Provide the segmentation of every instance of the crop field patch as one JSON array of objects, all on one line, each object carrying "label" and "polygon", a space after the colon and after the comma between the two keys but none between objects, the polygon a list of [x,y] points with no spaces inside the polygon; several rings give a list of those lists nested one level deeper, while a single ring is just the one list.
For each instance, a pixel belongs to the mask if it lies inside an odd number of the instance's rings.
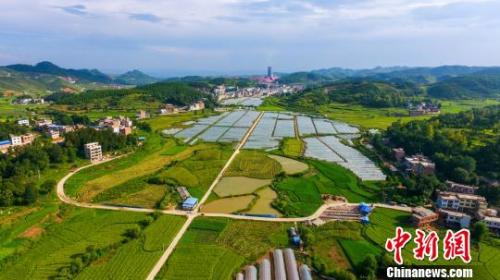
[{"label": "crop field patch", "polygon": [[158,176],[159,178],[164,179],[171,179],[178,183],[179,184],[187,186],[191,186],[194,187],[199,185],[199,181],[197,177],[191,171],[186,168],[182,166],[176,166],[169,168],[166,170],[161,172]]},{"label": "crop field patch", "polygon": [[281,171],[281,167],[278,162],[268,157],[265,153],[258,151],[241,151],[232,163],[226,172],[226,176],[242,176],[254,178],[265,179],[272,179],[277,174]]},{"label": "crop field patch", "polygon": [[[288,242],[287,228],[292,224],[248,221],[238,221],[219,218],[196,218],[165,265],[157,276],[158,279],[199,279],[228,280],[233,279],[235,273],[245,264],[254,262],[272,248],[287,246]],[[201,242],[192,242],[194,235]]]},{"label": "crop field patch", "polygon": [[322,202],[321,196],[316,187],[313,181],[302,178],[289,177],[275,185],[274,189],[276,190],[280,198],[288,202],[283,207],[283,212],[288,213],[289,216],[307,216],[312,214],[321,206]]},{"label": "crop field patch", "polygon": [[146,185],[143,190],[111,200],[103,202],[106,204],[125,205],[135,207],[151,208],[149,209],[155,208],[157,204],[161,201],[167,191],[166,186],[152,185]]},{"label": "crop field patch", "polygon": [[[366,255],[371,254],[376,257],[380,255],[383,251],[378,247],[377,247],[365,240],[357,240],[339,239],[339,243],[346,254],[350,262],[354,267],[358,267],[365,259]],[[360,254],[361,251],[364,254]]]},{"label": "crop field patch", "polygon": [[281,214],[278,210],[274,209],[271,204],[277,197],[277,195],[275,191],[268,187],[265,188],[257,192],[258,198],[257,200],[250,210],[245,213],[256,214],[273,214],[279,217]]},{"label": "crop field patch", "polygon": [[302,162],[292,159],[285,157],[273,155],[269,155],[269,157],[279,162],[282,168],[285,173],[291,175],[307,171],[308,169],[308,165]]},{"label": "crop field patch", "polygon": [[284,138],[282,143],[282,147],[281,148],[284,154],[284,155],[292,157],[298,157],[302,156],[304,148],[304,144],[301,139],[295,138]]},{"label": "crop field patch", "polygon": [[256,197],[253,195],[245,195],[243,196],[239,196],[219,199],[208,203],[203,205],[201,211],[208,213],[233,213],[242,210],[246,209],[250,203]]},{"label": "crop field patch", "polygon": [[256,190],[271,183],[271,179],[260,179],[245,177],[223,177],[214,189],[214,191],[219,197],[223,197],[237,195],[248,194],[252,193]]},{"label": "crop field patch", "polygon": [[[21,252],[14,262],[6,263],[0,271],[0,279],[47,279],[56,275],[59,268],[70,265],[72,255],[86,252],[86,248],[91,245],[99,248],[122,242],[124,232],[129,228],[136,226],[138,222],[146,218],[148,214],[130,212],[126,213],[115,211],[110,211],[86,209],[73,209],[60,223],[56,223],[49,227],[36,243],[33,243],[29,250]],[[149,252],[142,250],[142,241],[138,240],[137,247],[131,242],[118,247],[117,252],[102,259],[107,261],[101,263],[103,267],[109,267],[104,274],[91,274],[93,279],[102,279],[110,275],[116,278],[122,273],[127,273],[130,278],[145,278],[145,274],[134,269],[141,269],[147,274],[163,250]],[[147,230],[152,230],[157,226],[170,232],[157,237],[151,242],[163,242],[168,244],[183,222],[185,218],[164,216],[155,221],[145,231],[146,239],[149,235]],[[116,266],[109,266],[120,254],[123,249],[124,253],[123,259],[116,261]],[[133,252],[141,252],[141,255],[137,255],[128,249],[136,248]],[[129,270],[122,267],[136,268]],[[91,268],[87,267],[82,273]]]},{"label": "crop field patch", "polygon": [[175,160],[184,160],[190,157],[195,151],[209,148],[212,144],[203,144],[190,147],[172,156],[166,156],[160,155],[166,150],[175,146],[175,142],[171,140],[164,144],[159,143],[152,152],[146,149],[129,156],[98,165],[82,170],[70,178],[64,190],[68,190],[68,194],[75,196],[78,200],[87,202],[92,200],[101,193],[105,191],[135,178],[151,174],[161,169],[167,164]]}]

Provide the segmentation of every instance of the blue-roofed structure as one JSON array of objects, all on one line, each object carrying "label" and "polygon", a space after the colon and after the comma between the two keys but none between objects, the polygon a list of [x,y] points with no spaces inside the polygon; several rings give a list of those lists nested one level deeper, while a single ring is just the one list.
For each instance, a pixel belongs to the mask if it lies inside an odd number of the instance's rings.
[{"label": "blue-roofed structure", "polygon": [[193,197],[188,197],[190,198],[185,199],[183,203],[182,204],[182,208],[185,210],[193,210],[196,206],[198,202],[198,199]]},{"label": "blue-roofed structure", "polygon": [[360,222],[363,224],[368,224],[370,223],[369,218],[368,216],[363,216],[360,218]]},{"label": "blue-roofed structure", "polygon": [[1,141],[0,142],[0,146],[9,145],[11,145],[11,141],[9,140],[3,140]]},{"label": "blue-roofed structure", "polygon": [[367,204],[363,202],[362,203],[361,202],[359,206],[359,210],[361,214],[361,215],[365,216],[370,214],[371,213],[373,209]]}]

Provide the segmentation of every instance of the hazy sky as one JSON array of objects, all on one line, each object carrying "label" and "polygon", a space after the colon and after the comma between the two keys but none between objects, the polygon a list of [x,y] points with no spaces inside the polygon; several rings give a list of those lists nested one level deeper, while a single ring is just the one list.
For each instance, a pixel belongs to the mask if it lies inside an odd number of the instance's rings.
[{"label": "hazy sky", "polygon": [[119,72],[130,69],[138,69],[158,75],[224,73],[264,73],[266,65],[272,65],[275,71],[296,71],[337,66],[355,68],[396,65],[439,65],[443,64],[500,65],[500,1],[474,0],[291,0],[74,0],[0,0],[0,65],[15,63],[35,63],[42,60],[48,60],[65,67],[82,68],[96,68],[109,72]]}]

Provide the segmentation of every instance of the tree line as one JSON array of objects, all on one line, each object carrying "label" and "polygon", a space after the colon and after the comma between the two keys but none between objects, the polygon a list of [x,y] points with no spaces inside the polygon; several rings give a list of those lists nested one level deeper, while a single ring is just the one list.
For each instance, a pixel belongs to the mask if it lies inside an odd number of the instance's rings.
[{"label": "tree line", "polygon": [[[136,143],[133,136],[126,136],[115,134],[109,130],[104,130],[100,131],[89,128],[86,128],[64,134],[66,141],[62,144],[54,144],[48,139],[43,137],[39,137],[31,144],[23,146],[17,147],[9,152],[0,156],[0,206],[24,205],[28,205],[36,202],[40,195],[50,193],[53,189],[56,183],[53,179],[49,179],[43,182],[39,181],[45,171],[51,168],[58,168],[64,164],[71,164],[75,162],[78,157],[84,158],[83,144],[90,142],[98,141],[102,146],[103,152],[122,150]],[[8,129],[10,124],[2,123],[0,126],[0,131],[6,131],[12,133],[16,129]]]}]

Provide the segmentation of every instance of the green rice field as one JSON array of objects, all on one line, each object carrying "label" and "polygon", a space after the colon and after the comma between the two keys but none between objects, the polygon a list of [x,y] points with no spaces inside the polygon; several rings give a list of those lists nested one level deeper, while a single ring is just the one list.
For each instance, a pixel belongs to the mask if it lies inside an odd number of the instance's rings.
[{"label": "green rice field", "polygon": [[233,279],[234,275],[242,266],[254,262],[273,248],[286,246],[288,242],[287,229],[290,225],[282,223],[275,223],[240,221],[217,218],[197,218],[192,224],[180,242],[177,248],[157,276],[158,279],[201,279],[227,280]]},{"label": "green rice field", "polygon": [[84,253],[89,246],[97,248],[105,248],[113,245],[115,249],[109,250],[91,266],[83,268],[75,277],[81,279],[128,278],[135,279],[144,278],[162,253],[164,244],[168,244],[183,223],[184,219],[180,217],[162,216],[143,229],[143,237],[123,243],[124,237],[123,235],[127,229],[137,227],[139,222],[146,219],[148,215],[140,213],[81,209],[69,207],[60,217],[60,221],[52,224],[45,228],[43,235],[32,244],[29,250],[19,252],[13,260],[4,262],[0,271],[0,279],[46,279],[55,278],[61,270],[69,267],[75,255]]},{"label": "green rice field", "polygon": [[238,155],[232,163],[226,172],[226,176],[242,176],[254,178],[265,179],[272,179],[277,174],[281,171],[281,167],[278,162],[270,158],[263,152],[259,151],[247,150],[242,150]]}]

